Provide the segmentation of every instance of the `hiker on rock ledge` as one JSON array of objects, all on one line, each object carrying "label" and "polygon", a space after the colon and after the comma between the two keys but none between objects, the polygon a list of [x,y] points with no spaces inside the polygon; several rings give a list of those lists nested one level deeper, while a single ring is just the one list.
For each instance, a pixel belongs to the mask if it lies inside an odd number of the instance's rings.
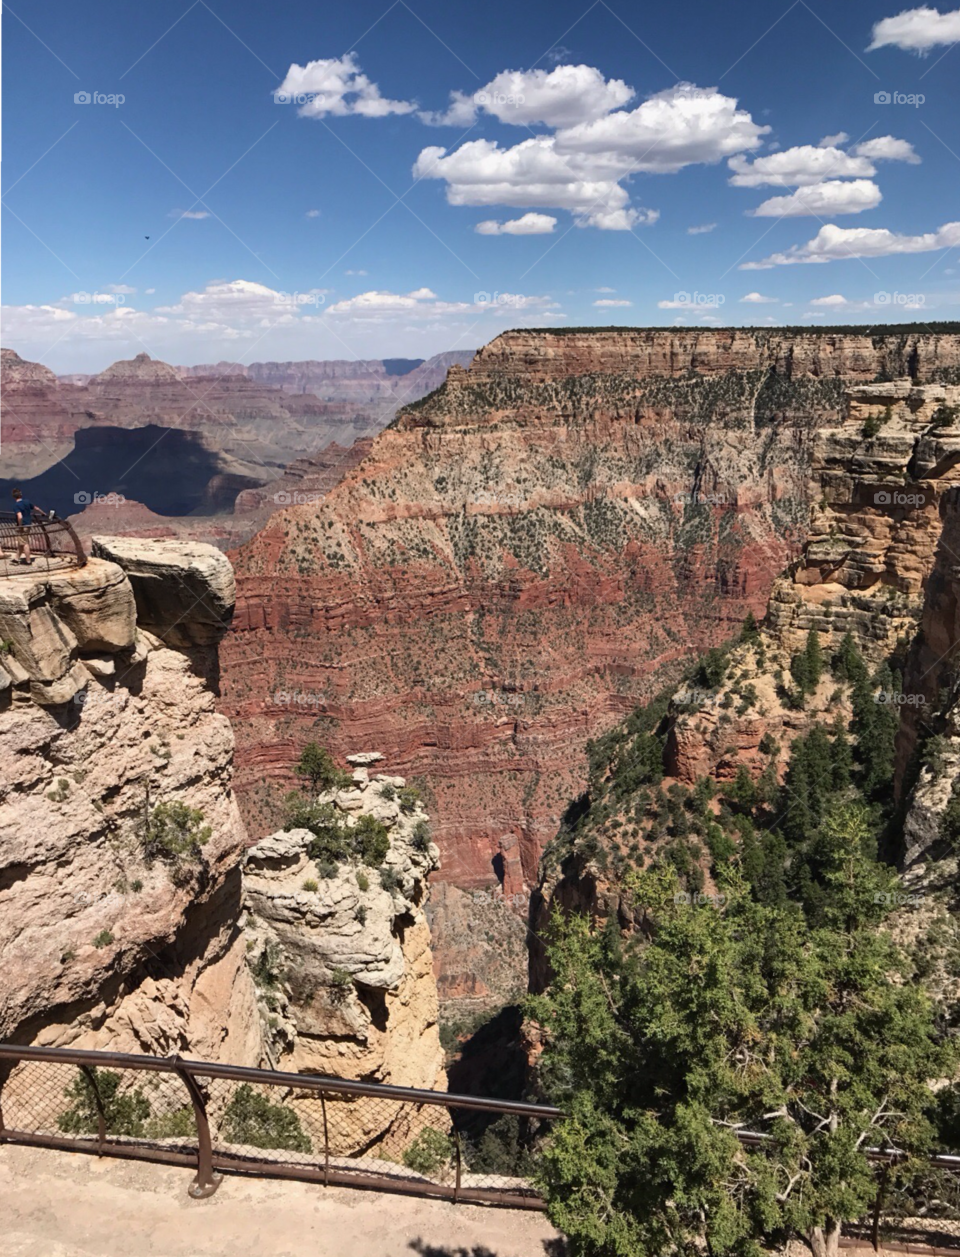
[{"label": "hiker on rock ledge", "polygon": [[12,492],[18,527],[18,559],[14,561],[30,566],[34,561],[31,554],[29,536],[29,526],[33,522],[34,512],[44,518],[48,518],[47,514],[24,497],[20,489],[16,488]]}]

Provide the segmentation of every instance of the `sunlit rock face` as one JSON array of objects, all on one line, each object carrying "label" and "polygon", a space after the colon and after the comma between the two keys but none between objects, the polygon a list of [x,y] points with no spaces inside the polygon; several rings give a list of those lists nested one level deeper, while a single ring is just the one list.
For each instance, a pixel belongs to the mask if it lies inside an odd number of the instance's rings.
[{"label": "sunlit rock face", "polygon": [[[232,573],[225,557],[211,547],[178,548],[175,542],[156,543],[142,552],[104,538],[110,558],[93,557],[82,569],[46,576],[30,574],[0,580],[0,943],[4,958],[4,981],[0,990],[0,1038],[19,1042],[106,1048],[168,1055],[178,1052],[256,1066],[262,1059],[259,1021],[240,928],[241,856],[248,841],[232,790],[233,734],[225,717],[216,711],[208,674],[232,611]],[[201,815],[206,836],[197,856],[177,864],[152,857],[145,842],[148,819],[158,804],[176,802]],[[143,581],[149,582],[149,598],[137,593]]]},{"label": "sunlit rock face", "polygon": [[[238,788],[252,834],[277,828],[276,804],[303,743],[319,739],[341,756],[360,743],[380,746],[398,772],[423,782],[444,863],[438,876],[454,888],[431,902],[441,1000],[499,1001],[515,984],[527,895],[537,881],[539,856],[585,779],[585,744],[674,678],[689,657],[730,637],[749,610],[761,617],[779,573],[799,553],[821,491],[812,470],[819,435],[863,425],[843,397],[850,388],[893,378],[894,427],[917,457],[907,473],[937,480],[940,455],[908,423],[911,389],[942,389],[958,372],[960,340],[956,335],[670,330],[507,332],[480,351],[468,369],[454,365],[440,390],[405,410],[323,501],[281,510],[237,556],[238,612],[223,651],[224,707],[238,730]],[[896,547],[897,528],[870,516],[881,549]],[[492,915],[481,892],[504,891]],[[903,568],[915,602],[920,576]],[[914,561],[930,563],[930,537]],[[879,396],[861,403],[882,411],[887,403]]]}]

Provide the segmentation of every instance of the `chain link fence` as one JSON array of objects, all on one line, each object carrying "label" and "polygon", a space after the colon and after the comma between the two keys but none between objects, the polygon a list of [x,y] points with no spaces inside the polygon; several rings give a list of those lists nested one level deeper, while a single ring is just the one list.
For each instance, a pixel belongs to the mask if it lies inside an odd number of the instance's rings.
[{"label": "chain link fence", "polygon": [[108,1053],[0,1046],[0,1140],[197,1166],[191,1195],[207,1196],[216,1189],[220,1169],[444,1197],[457,1201],[539,1208],[543,1205],[531,1181],[537,1145],[560,1114],[557,1109],[421,1090],[189,1061]]}]

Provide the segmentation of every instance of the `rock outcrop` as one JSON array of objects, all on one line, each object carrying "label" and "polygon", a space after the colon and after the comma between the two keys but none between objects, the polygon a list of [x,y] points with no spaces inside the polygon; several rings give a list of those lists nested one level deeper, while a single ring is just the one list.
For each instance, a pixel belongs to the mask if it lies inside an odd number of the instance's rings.
[{"label": "rock outcrop", "polygon": [[[752,783],[782,784],[793,741],[816,725],[850,727],[852,688],[828,673],[797,702],[790,667],[813,629],[825,660],[836,654],[848,632],[872,671],[889,659],[907,660],[900,693],[877,693],[877,701],[894,704],[900,719],[896,778],[889,787],[905,795],[903,835],[892,834],[888,855],[908,864],[935,846],[960,756],[955,672],[960,634],[960,509],[960,386],[898,380],[849,388],[840,422],[819,429],[811,451],[810,522],[801,554],[774,584],[765,620],[758,630],[729,651],[722,678],[687,680],[664,707],[663,793],[668,797],[671,785],[691,789],[704,778],[729,788],[744,770]],[[667,837],[657,807],[645,807],[629,792],[592,826],[589,841],[561,839],[545,863],[532,911],[535,927],[544,926],[554,905],[629,920],[631,896],[622,894],[623,861],[640,860]],[[542,956],[535,947],[531,970],[535,986],[543,982]],[[624,752],[630,735],[621,729]]]},{"label": "rock outcrop", "polygon": [[309,856],[312,831],[297,828],[264,838],[247,852],[244,880],[249,963],[258,980],[266,1038],[278,1068],[430,1088],[445,1086],[429,928],[423,910],[429,873],[438,866],[439,854],[428,835],[426,812],[404,792],[405,779],[378,773],[371,778],[367,766],[383,758],[379,754],[349,756],[354,763],[353,786],[319,795],[318,804],[328,804],[349,834],[361,816],[372,817],[386,828],[390,845],[380,866],[349,861],[324,867]]},{"label": "rock outcrop", "polygon": [[[318,734],[338,754],[367,741],[383,747],[398,770],[426,781],[444,862],[440,877],[467,891],[502,888],[508,902],[522,901],[536,883],[539,855],[585,780],[585,744],[678,675],[689,657],[729,637],[748,611],[762,615],[775,580],[806,537],[812,451],[817,433],[859,423],[844,407],[844,390],[893,376],[934,392],[955,378],[960,367],[960,336],[950,333],[599,329],[506,333],[479,352],[468,370],[454,365],[442,389],[406,409],[322,503],[282,510],[237,556],[238,613],[225,649],[224,706],[239,728],[238,780],[250,828],[264,834],[275,822],[270,790],[283,790],[299,745]],[[442,999],[466,996],[476,950],[470,930],[443,929],[441,895],[433,904]],[[511,974],[482,975],[489,994],[510,988]],[[911,478],[939,476],[918,449]],[[894,427],[907,429],[911,400],[905,395]],[[458,921],[471,906],[450,896]]]},{"label": "rock outcrop", "polygon": [[[153,592],[143,605],[181,609],[176,640],[201,640],[214,651],[216,634],[207,611],[218,608],[221,635],[230,616],[228,562],[216,551],[182,553],[166,542],[162,554],[143,557],[104,541],[112,559],[94,557],[78,571],[46,576],[26,575],[0,580],[0,678],[0,937],[5,977],[0,994],[0,1038],[16,1041],[141,1051],[163,1055],[178,1051],[245,1064],[260,1063],[260,1027],[240,929],[241,857],[247,839],[232,790],[233,737],[228,721],[215,710],[213,693],[182,650],[171,647],[137,619],[136,585],[149,578]],[[158,807],[174,804],[201,816],[203,831],[191,856],[176,859],[150,845]],[[193,608],[183,601],[185,579],[196,598]]]}]

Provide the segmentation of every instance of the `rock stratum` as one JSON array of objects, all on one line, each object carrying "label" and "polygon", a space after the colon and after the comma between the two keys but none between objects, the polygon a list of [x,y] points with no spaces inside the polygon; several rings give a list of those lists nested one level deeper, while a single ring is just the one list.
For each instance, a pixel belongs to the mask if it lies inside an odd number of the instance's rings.
[{"label": "rock stratum", "polygon": [[[267,833],[299,746],[314,737],[341,754],[358,744],[377,744],[403,774],[424,783],[436,825],[445,888],[430,908],[442,1000],[498,1003],[516,986],[514,959],[524,940],[523,904],[538,878],[539,855],[586,778],[585,744],[678,674],[690,656],[729,637],[748,611],[762,615],[776,578],[805,541],[812,495],[811,456],[818,434],[843,426],[848,388],[888,380],[940,389],[960,378],[960,336],[952,329],[861,334],[853,330],[582,330],[506,333],[481,350],[468,369],[454,365],[441,389],[405,409],[322,502],[282,510],[237,554],[238,612],[224,650],[224,709],[238,728],[238,789],[253,833]],[[501,889],[495,928],[480,925],[472,904]]]},{"label": "rock stratum", "polygon": [[[0,1040],[193,1057],[247,1065],[275,1064],[425,1087],[444,1086],[430,939],[424,915],[427,874],[437,861],[422,807],[398,792],[404,781],[355,768],[352,787],[332,797],[349,826],[362,814],[374,815],[390,840],[366,874],[349,861],[322,876],[304,852],[305,831],[276,834],[252,849],[233,792],[234,731],[214,706],[219,680],[219,646],[234,612],[234,574],[227,558],[212,546],[178,541],[99,536],[84,567],[53,573],[28,572],[0,580],[0,932],[5,979],[0,990]],[[378,1115],[369,1105],[362,1141],[392,1141],[400,1152],[414,1133],[396,1105]],[[276,954],[284,963],[264,994],[264,962]],[[314,892],[301,888],[312,870]],[[360,765],[381,758],[361,754]]]},{"label": "rock stratum", "polygon": [[[588,824],[561,834],[543,862],[530,917],[535,934],[544,928],[554,907],[618,919],[624,928],[647,928],[626,886],[629,867],[650,864],[688,831],[666,804],[673,789],[692,790],[707,781],[718,794],[736,798],[738,782],[750,781],[762,801],[783,786],[794,742],[814,729],[856,729],[851,680],[828,669],[805,697],[796,699],[790,666],[814,633],[825,661],[839,655],[845,639],[854,643],[870,670],[873,701],[891,715],[897,744],[884,794],[898,803],[885,833],[885,856],[907,873],[907,890],[931,895],[922,920],[951,917],[934,900],[956,876],[956,854],[943,839],[942,823],[960,769],[960,560],[960,385],[916,382],[908,378],[848,388],[840,421],[817,432],[810,456],[810,519],[803,548],[772,588],[764,623],[729,650],[720,680],[693,675],[665,699],[647,727],[663,739],[662,778],[639,789],[616,785],[617,766],[637,730],[629,723],[612,732],[595,765],[594,798],[582,800]],[[536,944],[531,950],[531,985],[540,990],[547,979],[542,950]],[[875,679],[885,664],[900,683],[896,693],[886,693]],[[774,810],[803,806],[803,800],[788,790]],[[710,858],[699,846],[708,895]],[[607,801],[603,781],[614,783]],[[931,946],[932,966],[941,963]]]},{"label": "rock stratum", "polygon": [[[171,543],[157,542],[145,565],[119,542],[109,543],[111,558],[92,557],[84,568],[54,577],[23,575],[0,581],[0,757],[3,784],[0,811],[0,936],[6,977],[0,999],[0,1037],[13,1041],[139,1051],[163,1055],[185,1050],[199,1056],[256,1064],[260,1056],[260,1026],[238,921],[241,898],[240,860],[247,838],[231,787],[233,738],[228,721],[216,711],[207,666],[233,610],[233,578],[228,560],[208,546],[184,553]],[[148,856],[143,842],[150,809],[172,799],[202,813],[210,832],[199,860],[177,866]]]},{"label": "rock stratum", "polygon": [[[178,535],[232,545],[246,539],[267,519],[269,511],[251,514],[248,500],[230,528],[216,521],[234,512],[237,496],[283,478],[330,481],[330,470],[349,461],[352,441],[374,435],[393,418],[397,408],[436,387],[450,363],[469,363],[472,352],[445,353],[431,360],[234,364],[180,368],[152,359],[145,353],[115,363],[96,376],[60,376],[4,348],[0,362],[4,448],[0,497],[18,482],[33,500],[67,515],[107,497],[113,513],[109,532],[124,532],[128,511],[116,495],[161,517],[159,535]],[[143,534],[144,519],[133,509],[128,530]],[[99,521],[82,521],[80,531],[91,536]]]}]

